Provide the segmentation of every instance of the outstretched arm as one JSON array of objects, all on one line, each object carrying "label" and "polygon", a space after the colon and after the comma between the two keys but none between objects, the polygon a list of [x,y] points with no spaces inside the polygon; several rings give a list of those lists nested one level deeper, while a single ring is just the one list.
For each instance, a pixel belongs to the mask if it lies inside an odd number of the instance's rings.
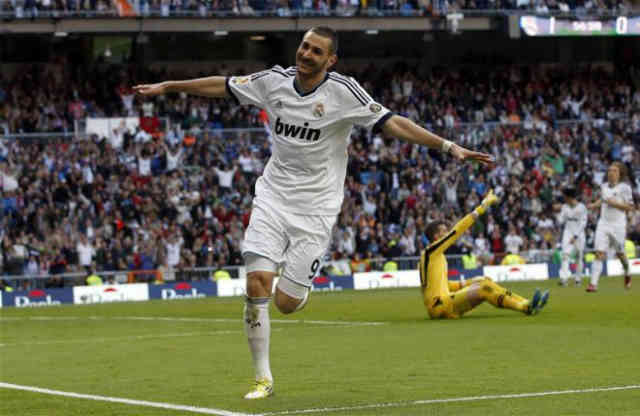
[{"label": "outstretched arm", "polygon": [[635,206],[633,204],[629,204],[621,200],[613,199],[615,198],[610,198],[604,201],[604,202],[613,207],[627,212],[635,210]]},{"label": "outstretched arm", "polygon": [[428,253],[436,251],[443,252],[447,250],[454,242],[458,240],[463,233],[471,227],[477,218],[481,215],[483,215],[490,206],[498,202],[498,199],[493,192],[493,190],[490,190],[480,205],[476,207],[473,211],[464,217],[443,237],[432,244],[426,249]]},{"label": "outstretched arm", "polygon": [[597,209],[601,207],[602,201],[603,200],[599,199],[598,200],[592,203],[587,205],[587,208],[590,209]]},{"label": "outstretched arm", "polygon": [[226,89],[226,78],[222,76],[213,76],[209,77],[178,81],[166,81],[154,84],[141,84],[133,87],[134,91],[144,96],[152,96],[159,95],[171,92],[184,92],[190,94],[202,96],[223,98],[228,96]]},{"label": "outstretched arm", "polygon": [[427,146],[450,154],[460,160],[474,160],[486,164],[490,164],[495,161],[491,155],[479,152],[472,151],[445,139],[419,126],[409,119],[398,115],[394,115],[387,120],[382,128],[383,132],[411,143]]}]

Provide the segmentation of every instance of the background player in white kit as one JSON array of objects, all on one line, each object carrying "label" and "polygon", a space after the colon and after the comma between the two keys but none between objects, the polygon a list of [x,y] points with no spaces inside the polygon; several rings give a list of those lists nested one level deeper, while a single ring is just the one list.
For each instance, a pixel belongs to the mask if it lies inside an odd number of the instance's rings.
[{"label": "background player in white kit", "polygon": [[615,253],[622,263],[625,275],[624,280],[625,288],[630,289],[631,285],[631,280],[628,261],[624,249],[626,235],[627,217],[626,213],[635,209],[633,203],[632,191],[629,184],[622,181],[626,176],[626,166],[619,162],[613,162],[607,172],[607,181],[601,185],[601,195],[599,200],[588,206],[592,209],[600,207],[600,217],[596,228],[595,241],[596,259],[593,263],[592,268],[591,281],[586,291],[591,292],[597,291],[597,287],[603,266],[603,262],[611,252]]},{"label": "background player in white kit", "polygon": [[326,27],[316,27],[306,32],[296,52],[296,66],[285,69],[278,66],[247,76],[226,78],[217,76],[184,81],[173,81],[133,87],[141,95],[155,95],[167,92],[181,92],[213,97],[230,97],[240,104],[252,104],[264,109],[268,114],[273,143],[272,155],[261,177],[257,181],[252,213],[242,249],[247,271],[247,295],[244,313],[245,326],[256,373],[255,385],[244,398],[255,400],[273,395],[273,381],[269,361],[270,322],[268,305],[272,292],[272,283],[280,266],[281,273],[275,292],[274,301],[279,310],[286,314],[300,310],[307,301],[312,281],[330,242],[332,228],[342,205],[347,164],[347,148],[352,126],[359,125],[379,131],[413,143],[439,149],[460,160],[474,160],[484,163],[492,163],[491,155],[468,150],[431,133],[404,117],[395,115],[368,95],[354,79],[327,70],[337,62],[338,40],[335,31]]},{"label": "background player in white kit", "polygon": [[585,205],[577,200],[577,192],[575,187],[569,187],[564,189],[565,202],[562,206],[558,218],[558,222],[565,225],[562,237],[562,258],[559,283],[564,286],[567,282],[571,274],[569,266],[569,260],[571,256],[576,256],[577,265],[574,277],[576,285],[580,285],[583,271],[583,261],[586,235],[585,231],[587,223],[588,214]]}]

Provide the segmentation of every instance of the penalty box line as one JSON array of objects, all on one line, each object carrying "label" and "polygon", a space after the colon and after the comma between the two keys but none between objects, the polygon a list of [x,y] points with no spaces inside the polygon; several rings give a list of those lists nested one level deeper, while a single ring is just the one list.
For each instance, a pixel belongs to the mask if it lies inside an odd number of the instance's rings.
[{"label": "penalty box line", "polygon": [[36,387],[12,384],[8,383],[0,382],[0,388],[26,391],[45,394],[89,400],[115,403],[142,406],[195,413],[222,416],[253,416],[249,414],[234,412],[221,409],[172,404],[168,403],[147,401],[105,396],[93,395],[62,391]]},{"label": "penalty box line", "polygon": [[270,412],[259,414],[250,414],[230,411],[221,409],[200,407],[122,398],[106,396],[93,395],[62,391],[36,387],[0,382],[0,388],[11,389],[67,397],[149,407],[203,414],[223,416],[272,416],[335,412],[343,412],[373,409],[407,407],[432,404],[479,401],[486,400],[528,398],[558,395],[580,394],[640,389],[640,385],[617,386],[540,392],[509,394],[461,397],[453,398],[422,400],[352,406],[304,409]]},{"label": "penalty box line", "polygon": [[339,412],[350,412],[362,410],[389,408],[409,407],[423,405],[446,403],[466,402],[503,399],[530,398],[548,396],[592,393],[640,389],[640,385],[629,385],[625,386],[599,387],[584,389],[577,389],[557,391],[536,392],[526,393],[462,397],[413,401],[370,404],[352,406],[317,408],[284,411],[268,412],[250,416],[278,416],[320,413]]}]

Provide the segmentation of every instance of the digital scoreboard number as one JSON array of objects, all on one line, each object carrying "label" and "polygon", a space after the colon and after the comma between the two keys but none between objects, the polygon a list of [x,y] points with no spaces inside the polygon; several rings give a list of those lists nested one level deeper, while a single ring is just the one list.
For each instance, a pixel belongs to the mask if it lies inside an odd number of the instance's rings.
[{"label": "digital scoreboard number", "polygon": [[571,18],[528,16],[520,16],[520,26],[523,32],[529,36],[627,36],[640,35],[640,16],[626,17],[628,16],[620,16],[613,18],[604,18],[592,20]]}]

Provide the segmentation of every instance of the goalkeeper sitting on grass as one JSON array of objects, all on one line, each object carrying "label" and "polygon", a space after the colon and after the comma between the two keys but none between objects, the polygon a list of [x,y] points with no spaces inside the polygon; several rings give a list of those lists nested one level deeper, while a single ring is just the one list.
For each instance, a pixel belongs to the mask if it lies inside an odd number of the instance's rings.
[{"label": "goalkeeper sitting on grass", "polygon": [[484,214],[489,207],[499,200],[490,190],[479,206],[455,225],[452,229],[448,229],[444,221],[435,221],[429,224],[426,230],[428,238],[434,242],[421,253],[420,268],[421,285],[425,305],[431,318],[458,318],[483,302],[487,301],[496,307],[512,309],[530,315],[538,313],[547,303],[549,296],[548,290],[542,293],[537,288],[534,294],[532,300],[528,300],[500,286],[487,277],[480,277],[462,282],[448,282],[448,266],[444,253],[475,221],[479,216]]}]

